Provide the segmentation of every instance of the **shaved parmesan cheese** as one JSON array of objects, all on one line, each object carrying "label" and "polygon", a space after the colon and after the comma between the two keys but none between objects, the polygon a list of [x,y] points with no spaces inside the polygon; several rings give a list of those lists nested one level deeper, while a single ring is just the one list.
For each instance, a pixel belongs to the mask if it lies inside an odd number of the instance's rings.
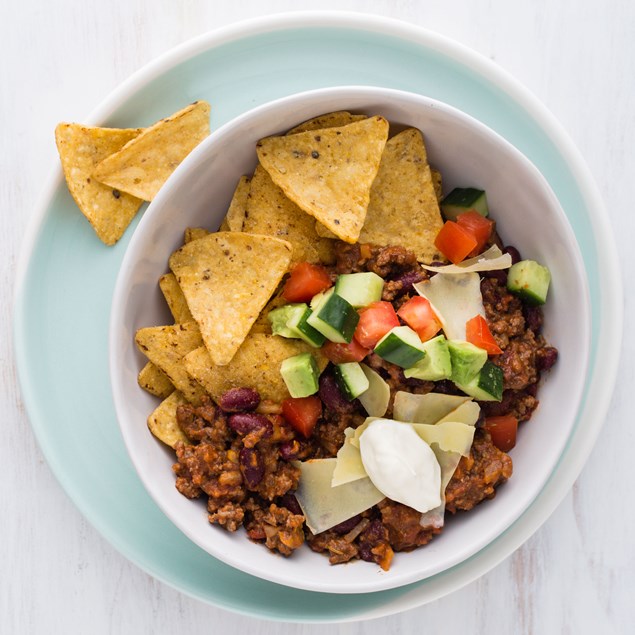
[{"label": "shaved parmesan cheese", "polygon": [[446,422],[459,422],[471,426],[475,425],[480,415],[481,407],[475,402],[470,399],[451,412],[437,421],[437,425]]},{"label": "shaved parmesan cheese", "polygon": [[413,429],[411,425],[392,420],[378,419],[370,424],[359,439],[362,462],[373,484],[387,497],[422,512],[438,507],[441,503],[441,470],[435,455],[430,447]]},{"label": "shaved parmesan cheese", "polygon": [[445,334],[448,339],[466,340],[466,322],[478,315],[485,316],[480,286],[480,277],[476,272],[451,275],[437,274],[428,281],[418,283],[413,286],[418,293],[430,302],[434,311],[441,322]]},{"label": "shaved parmesan cheese", "polygon": [[332,477],[331,486],[333,487],[362,478],[367,477],[365,469],[362,462],[358,445],[353,445],[350,439],[356,433],[352,427],[345,430],[345,442],[337,453],[336,464]]},{"label": "shaved parmesan cheese", "polygon": [[361,363],[361,368],[369,382],[369,387],[365,392],[358,396],[358,399],[368,414],[369,416],[382,417],[386,412],[390,398],[390,389],[386,381],[374,370],[365,364]]},{"label": "shaved parmesan cheese", "polygon": [[458,453],[464,456],[468,456],[472,443],[475,430],[474,426],[452,421],[448,421],[434,425],[413,423],[409,424],[414,430],[428,445],[437,444],[440,450],[447,452]]},{"label": "shaved parmesan cheese", "polygon": [[[395,395],[393,406],[393,415],[396,420],[406,422],[414,422],[428,424],[433,424],[454,411],[471,398],[464,396],[449,395],[438,393],[415,394],[399,391]],[[460,421],[460,419],[451,419],[454,420]]]},{"label": "shaved parmesan cheese", "polygon": [[446,274],[459,274],[471,272],[490,271],[510,268],[512,264],[512,260],[510,254],[503,254],[501,250],[495,245],[494,245],[478,256],[465,260],[459,264],[441,265],[443,266],[420,265],[425,269],[429,271]]},{"label": "shaved parmesan cheese", "polygon": [[443,527],[444,523],[445,503],[445,491],[461,459],[461,454],[449,452],[445,452],[439,449],[437,445],[433,449],[441,470],[441,502],[439,506],[422,514],[420,520],[420,525],[426,527],[431,526],[437,528]]},{"label": "shaved parmesan cheese", "polygon": [[331,484],[336,463],[336,458],[318,459],[294,463],[302,470],[298,488],[295,493],[296,497],[305,516],[307,526],[316,535],[370,508],[384,499],[385,495],[376,488],[368,477],[363,478],[334,487]]}]

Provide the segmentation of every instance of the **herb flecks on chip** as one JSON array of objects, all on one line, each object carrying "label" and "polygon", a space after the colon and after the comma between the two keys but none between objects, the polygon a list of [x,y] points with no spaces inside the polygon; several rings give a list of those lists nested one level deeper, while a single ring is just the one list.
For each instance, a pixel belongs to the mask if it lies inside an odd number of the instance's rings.
[{"label": "herb flecks on chip", "polygon": [[210,105],[204,101],[198,101],[148,127],[117,152],[105,158],[96,166],[93,175],[100,182],[147,201],[151,201],[170,175],[183,160],[210,133]]},{"label": "herb flecks on chip", "polygon": [[316,263],[321,262],[329,263],[334,261],[332,242],[318,237],[315,228],[315,220],[291,201],[273,181],[265,169],[258,165],[252,179],[246,206],[243,228],[245,232],[268,235],[287,240],[293,247],[292,262],[308,261]]},{"label": "herb flecks on chip", "polygon": [[119,240],[142,204],[142,200],[98,182],[93,176],[94,169],[104,159],[120,150],[126,144],[140,134],[141,129],[117,129],[82,126],[74,123],[60,123],[55,130],[56,142],[64,174],[70,193],[81,211],[90,223],[101,241],[108,245],[113,245]]},{"label": "herb flecks on chip", "polygon": [[287,270],[291,260],[292,247],[288,242],[267,236],[233,232],[218,232],[184,245],[171,256],[169,264],[183,292],[190,310],[200,329],[203,340],[213,362],[218,365],[225,365],[230,362],[245,339],[260,312],[269,300]]},{"label": "herb flecks on chip", "polygon": [[339,238],[352,244],[357,241],[365,219],[370,197],[370,189],[377,172],[388,134],[389,123],[379,115],[340,127],[309,131],[281,137],[269,137],[257,142],[257,153],[260,162],[283,192],[302,209],[328,228]]}]

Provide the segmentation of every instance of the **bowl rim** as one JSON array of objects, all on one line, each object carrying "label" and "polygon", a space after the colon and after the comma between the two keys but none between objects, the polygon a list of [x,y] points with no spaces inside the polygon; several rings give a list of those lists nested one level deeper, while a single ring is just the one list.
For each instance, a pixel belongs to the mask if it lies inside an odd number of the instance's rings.
[{"label": "bowl rim", "polygon": [[[209,554],[244,572],[275,583],[311,591],[347,594],[383,591],[423,580],[446,571],[460,564],[491,544],[519,518],[534,501],[557,466],[579,414],[588,365],[591,336],[590,298],[587,278],[580,249],[567,217],[551,187],[537,167],[519,150],[501,135],[471,115],[449,104],[427,96],[402,90],[372,86],[335,86],[300,92],[267,102],[237,116],[221,126],[195,148],[169,178],[150,205],[139,223],[123,257],[113,292],[109,331],[109,367],[112,394],[118,422],[129,457],[145,489],[165,515],[191,540]],[[291,104],[309,102],[317,98],[348,99],[353,100],[360,96],[367,100],[378,99],[385,101],[392,99],[443,111],[487,135],[510,152],[546,195],[564,230],[570,253],[576,261],[576,268],[584,295],[583,310],[580,321],[584,351],[582,372],[576,377],[575,407],[567,426],[567,435],[562,439],[553,463],[530,488],[531,494],[520,507],[500,516],[505,519],[487,539],[482,538],[464,550],[456,552],[451,559],[421,575],[415,571],[389,576],[370,577],[352,588],[350,582],[317,581],[312,579],[289,579],[277,572],[277,567],[263,568],[216,547],[213,538],[207,541],[197,539],[187,523],[174,513],[165,497],[155,491],[147,474],[140,468],[134,443],[128,431],[123,384],[120,379],[116,341],[120,340],[121,324],[126,298],[122,290],[133,271],[139,256],[137,246],[141,235],[154,223],[154,218],[176,190],[187,181],[193,170],[209,156],[214,156],[214,149],[238,128]]]}]

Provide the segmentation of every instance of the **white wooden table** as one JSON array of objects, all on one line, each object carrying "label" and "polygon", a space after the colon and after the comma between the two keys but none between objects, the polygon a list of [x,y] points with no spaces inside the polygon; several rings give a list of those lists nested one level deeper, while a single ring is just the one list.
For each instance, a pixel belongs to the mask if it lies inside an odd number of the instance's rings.
[{"label": "white wooden table", "polygon": [[[334,633],[635,633],[635,508],[630,476],[635,438],[629,395],[633,391],[635,339],[627,324],[633,317],[633,295],[629,293],[635,258],[628,248],[635,231],[635,215],[628,191],[635,174],[635,4],[630,0],[534,0],[530,2],[495,0],[332,0],[311,3],[300,0],[145,0],[75,1],[3,0],[0,4],[0,205],[1,220],[0,393],[2,420],[0,507],[0,634],[142,633]],[[193,600],[158,582],[127,561],[86,522],[54,479],[37,446],[21,404],[12,357],[12,285],[21,239],[56,157],[52,131],[59,120],[80,120],[123,79],[159,54],[193,36],[245,18],[282,11],[317,8],[366,11],[407,20],[456,39],[496,61],[531,89],[560,119],[589,162],[606,202],[614,227],[626,282],[626,329],[618,384],[603,432],[577,484],[545,525],[519,550],[483,578],[433,604],[389,618],[339,626],[299,626],[262,621],[235,615]]]}]

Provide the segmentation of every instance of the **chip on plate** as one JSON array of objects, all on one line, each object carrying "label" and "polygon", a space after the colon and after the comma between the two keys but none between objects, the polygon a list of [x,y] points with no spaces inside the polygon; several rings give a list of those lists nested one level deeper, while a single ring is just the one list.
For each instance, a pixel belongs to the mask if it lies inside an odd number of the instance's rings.
[{"label": "chip on plate", "polygon": [[344,126],[303,132],[281,137],[270,137],[260,140],[257,145],[257,153],[260,162],[283,192],[302,209],[313,216],[341,239],[350,243],[356,242],[364,222],[369,202],[371,186],[378,170],[382,152],[386,143],[389,126],[384,117],[374,116]]},{"label": "chip on plate", "polygon": [[334,259],[333,255],[332,242],[327,239],[322,239],[316,234],[314,218],[298,207],[295,203],[285,196],[284,192],[275,184],[265,169],[259,165],[256,169],[251,182],[242,229],[246,232],[269,235],[286,240],[293,246],[292,262],[302,261],[331,263]]},{"label": "chip on plate", "polygon": [[104,159],[96,167],[92,175],[100,182],[147,201],[151,201],[171,174],[183,160],[210,133],[210,105],[204,101],[197,101],[183,109],[159,121],[147,128],[118,151]]},{"label": "chip on plate", "polygon": [[159,285],[174,319],[175,323],[183,323],[192,321],[193,317],[189,309],[184,295],[173,273],[167,273],[162,276],[159,281]]},{"label": "chip on plate", "polygon": [[444,259],[435,246],[433,241],[443,225],[422,135],[418,129],[410,128],[391,138],[386,144],[377,176],[372,186],[369,206],[364,225],[359,238],[359,242],[376,244],[381,246],[406,243],[420,261],[429,262]]},{"label": "chip on plate", "polygon": [[235,190],[226,215],[218,231],[234,231],[238,232],[243,231],[243,224],[245,217],[246,209],[250,188],[251,178],[243,175],[240,178]]},{"label": "chip on plate", "polygon": [[288,268],[291,258],[292,247],[288,242],[268,236],[234,232],[217,232],[185,245],[171,255],[169,264],[184,294],[191,313],[199,326],[204,343],[214,363],[218,365],[228,364],[244,340],[260,312],[269,300]]},{"label": "chip on plate", "polygon": [[118,151],[127,143],[141,133],[141,129],[115,129],[83,126],[75,123],[60,123],[55,130],[56,143],[65,177],[70,193],[81,211],[91,224],[100,240],[107,245],[114,245],[123,234],[142,204],[142,200],[110,186],[104,185],[93,178],[93,171],[102,160]]},{"label": "chip on plate", "polygon": [[174,387],[167,375],[151,362],[147,362],[145,366],[141,370],[138,375],[138,383],[141,388],[154,395],[163,399],[170,395],[174,391]]},{"label": "chip on plate", "polygon": [[178,406],[183,405],[188,403],[180,392],[174,390],[168,397],[164,399],[154,411],[150,415],[147,420],[148,426],[153,435],[170,447],[174,448],[177,442],[182,440],[186,445],[190,443],[186,436],[178,425],[176,413]]},{"label": "chip on plate", "polygon": [[224,392],[231,388],[248,386],[258,391],[263,399],[279,402],[288,397],[289,393],[280,372],[280,366],[285,359],[304,352],[310,352],[314,354],[321,371],[329,361],[316,349],[299,340],[288,339],[269,334],[252,332],[247,337],[229,364],[222,366],[214,363],[204,346],[186,355],[185,366],[189,374],[197,380],[208,392],[217,403]]},{"label": "chip on plate", "polygon": [[183,357],[203,344],[200,332],[195,322],[189,322],[184,324],[177,324],[166,326],[147,327],[138,330],[135,336],[135,341],[139,349],[152,362],[166,374],[177,390],[181,391],[187,400],[197,405],[205,392],[186,372],[183,361]]},{"label": "chip on plate", "polygon": [[287,135],[327,128],[343,126],[367,118],[367,115],[353,114],[347,111],[337,111],[315,117],[296,126],[287,132]]}]

